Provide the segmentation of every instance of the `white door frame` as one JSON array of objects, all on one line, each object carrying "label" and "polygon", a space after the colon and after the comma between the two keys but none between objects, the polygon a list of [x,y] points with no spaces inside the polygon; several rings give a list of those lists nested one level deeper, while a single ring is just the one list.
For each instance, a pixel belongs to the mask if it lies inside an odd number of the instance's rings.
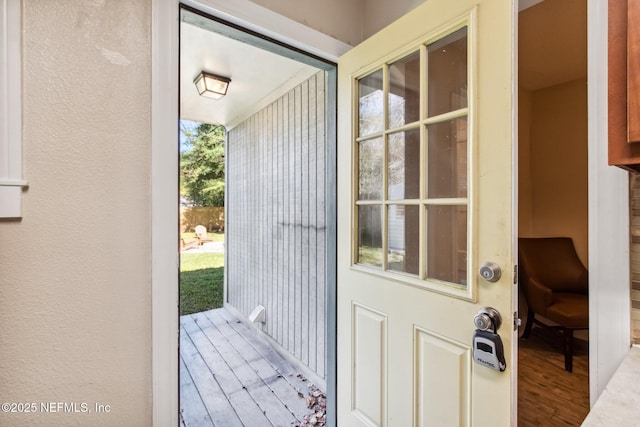
[{"label": "white door frame", "polygon": [[246,0],[235,0],[231,2],[223,0],[171,0],[152,0],[152,175],[151,179],[152,215],[152,404],[153,426],[178,425],[179,398],[178,367],[179,316],[178,311],[179,292],[178,285],[179,266],[178,237],[176,230],[178,223],[178,154],[179,84],[178,76],[179,62],[179,7],[181,3],[333,62],[351,47],[344,43]]},{"label": "white door frame", "polygon": [[151,119],[152,133],[151,154],[151,276],[152,320],[152,425],[156,427],[167,426],[178,426],[179,396],[178,366],[179,316],[178,310],[179,298],[178,279],[179,275],[178,230],[178,155],[178,68],[179,64],[178,47],[178,3],[164,0],[152,0],[151,44],[152,104]]},{"label": "white door frame", "polygon": [[608,76],[607,72],[608,18],[608,0],[588,0],[588,126],[589,252],[590,301],[589,362],[590,400],[593,405],[630,348],[631,339],[630,322],[629,202],[628,173],[616,167],[608,166]]},{"label": "white door frame", "polygon": [[[630,341],[630,322],[628,220],[628,173],[607,165],[607,0],[588,0],[589,202],[590,324],[590,389],[592,405],[629,349]],[[178,47],[179,1],[152,0],[151,48],[152,96],[151,203],[152,265],[152,414],[154,426],[178,425],[178,334],[179,328],[178,305],[178,279],[179,263],[177,226],[178,222],[177,184],[178,164]],[[183,3],[283,41],[307,51],[334,61],[344,52],[345,45],[246,0],[227,2],[220,0],[183,1]]]}]

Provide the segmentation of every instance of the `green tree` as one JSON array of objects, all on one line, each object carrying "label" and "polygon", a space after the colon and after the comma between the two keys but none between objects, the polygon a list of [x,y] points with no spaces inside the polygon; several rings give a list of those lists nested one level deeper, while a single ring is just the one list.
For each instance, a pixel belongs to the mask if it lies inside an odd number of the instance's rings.
[{"label": "green tree", "polygon": [[201,123],[191,130],[185,126],[181,126],[181,132],[185,136],[183,144],[181,145],[180,162],[181,175],[180,186],[181,195],[189,199],[197,206],[224,206],[224,155],[225,128],[222,126],[205,123]]}]

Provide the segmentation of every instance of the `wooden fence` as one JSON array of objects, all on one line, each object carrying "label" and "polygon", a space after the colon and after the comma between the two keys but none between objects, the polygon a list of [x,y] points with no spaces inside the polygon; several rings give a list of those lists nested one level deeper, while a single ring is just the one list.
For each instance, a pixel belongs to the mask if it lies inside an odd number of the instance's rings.
[{"label": "wooden fence", "polygon": [[193,232],[197,225],[204,225],[208,231],[224,231],[224,207],[180,207],[180,218],[181,232]]}]

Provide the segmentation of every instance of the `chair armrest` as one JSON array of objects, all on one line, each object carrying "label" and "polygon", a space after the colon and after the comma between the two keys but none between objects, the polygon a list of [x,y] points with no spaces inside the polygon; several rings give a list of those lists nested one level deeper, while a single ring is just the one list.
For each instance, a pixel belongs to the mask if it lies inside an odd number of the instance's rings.
[{"label": "chair armrest", "polygon": [[527,301],[530,307],[534,312],[544,316],[546,312],[547,307],[553,303],[553,291],[536,280],[536,279],[529,277],[526,289],[527,297]]}]

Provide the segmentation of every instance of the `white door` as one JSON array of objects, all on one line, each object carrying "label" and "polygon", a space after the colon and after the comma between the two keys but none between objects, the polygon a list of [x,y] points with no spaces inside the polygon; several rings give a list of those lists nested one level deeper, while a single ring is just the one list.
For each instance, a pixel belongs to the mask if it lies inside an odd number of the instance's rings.
[{"label": "white door", "polygon": [[[430,0],[340,58],[338,68],[338,417],[339,426],[506,426],[512,423],[516,361],[513,306],[515,253],[514,182],[515,6],[508,0]],[[473,362],[474,317],[483,306],[494,307],[502,316],[502,326],[498,329],[504,348],[507,369],[502,372]],[[478,274],[482,264],[489,261],[498,265],[503,273],[497,282],[486,281]]]}]

